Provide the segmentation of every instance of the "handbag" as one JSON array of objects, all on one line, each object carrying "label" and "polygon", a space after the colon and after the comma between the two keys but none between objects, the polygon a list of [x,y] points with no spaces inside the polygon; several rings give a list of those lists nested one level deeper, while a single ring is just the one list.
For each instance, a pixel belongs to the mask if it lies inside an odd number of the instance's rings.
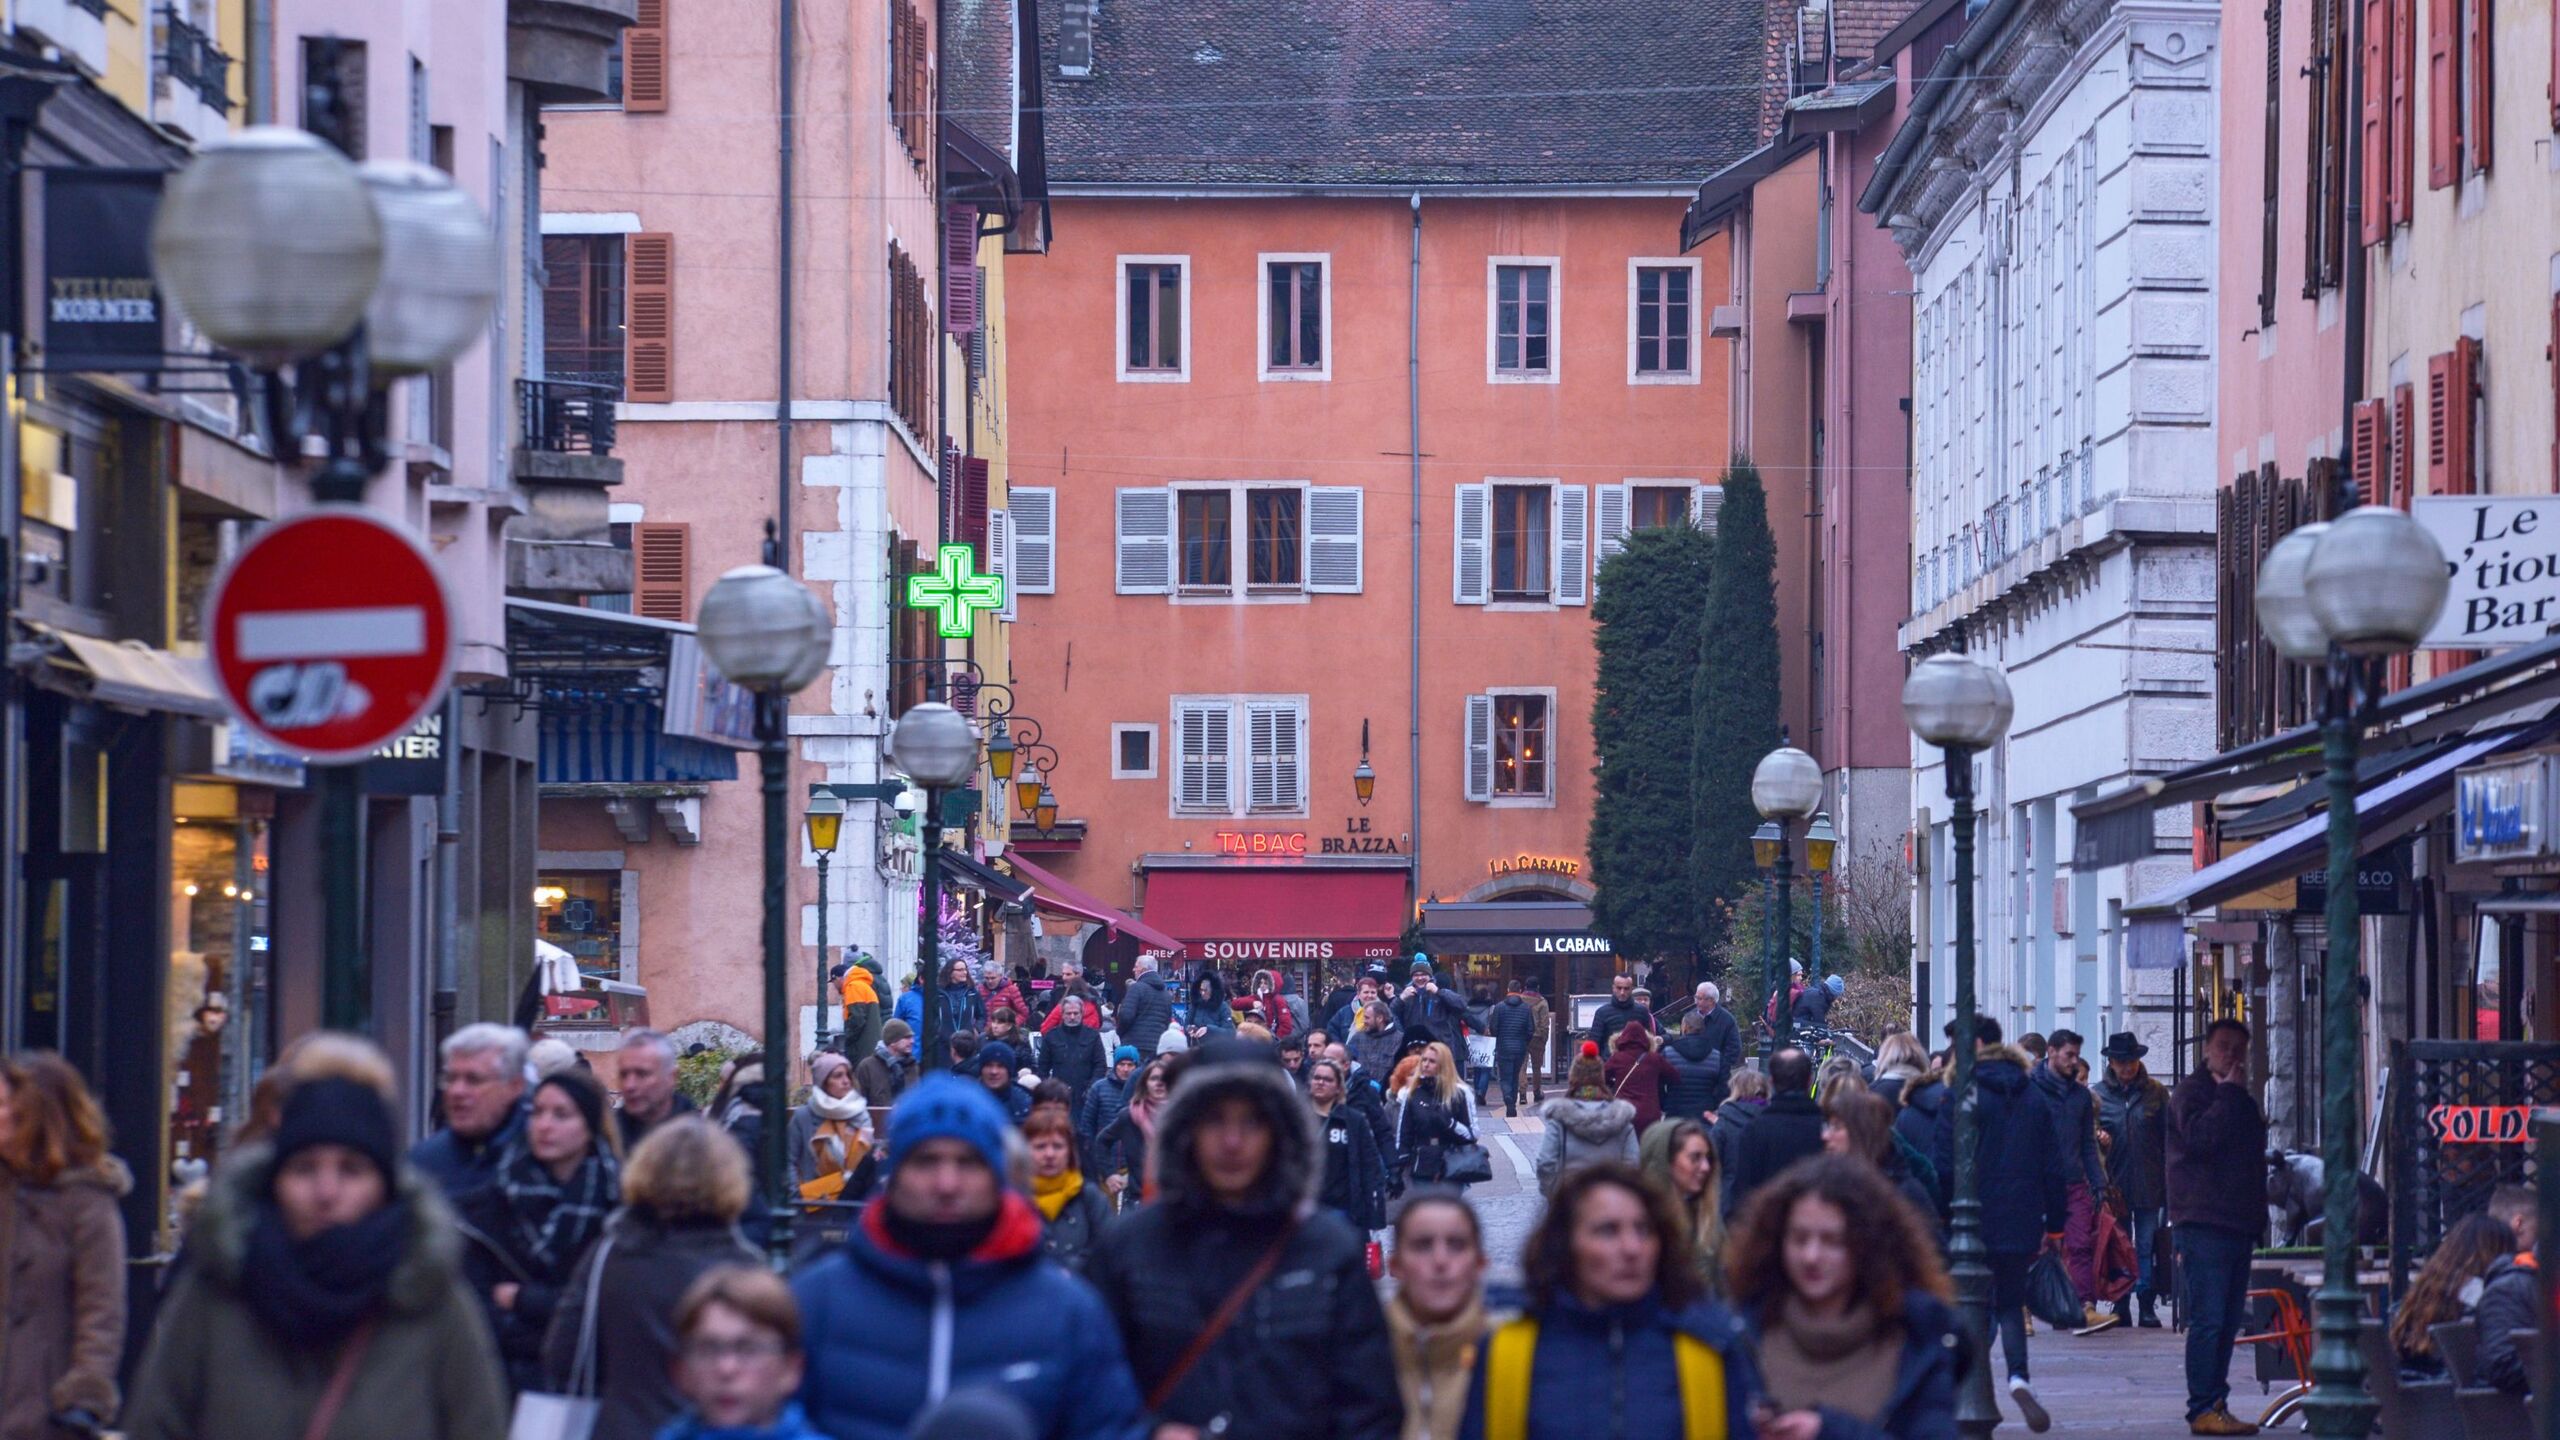
[{"label": "handbag", "polygon": [[2058,1329],[2075,1330],[2088,1323],[2078,1292],[2068,1273],[2058,1248],[2048,1247],[2033,1261],[2026,1278],[2027,1308],[2034,1317]]},{"label": "handbag", "polygon": [[595,1332],[601,1282],[613,1243],[610,1234],[597,1247],[583,1304],[578,1346],[566,1394],[527,1390],[517,1396],[510,1420],[507,1440],[590,1440],[599,1418],[600,1403],[593,1394],[597,1381],[595,1370]]},{"label": "handbag", "polygon": [[1469,1142],[1445,1148],[1440,1182],[1456,1187],[1489,1182],[1492,1178],[1492,1166],[1489,1153],[1481,1143]]}]

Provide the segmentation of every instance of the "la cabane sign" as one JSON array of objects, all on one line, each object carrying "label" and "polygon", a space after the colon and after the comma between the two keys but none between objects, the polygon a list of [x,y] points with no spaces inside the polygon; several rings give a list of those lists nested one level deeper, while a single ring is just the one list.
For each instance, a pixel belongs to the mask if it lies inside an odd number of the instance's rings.
[{"label": "la cabane sign", "polygon": [[2482,649],[2541,640],[2560,619],[2560,497],[2548,495],[2416,496],[2411,515],[2435,540],[2447,559],[2452,586],[2443,610],[2421,644],[2428,649]]}]

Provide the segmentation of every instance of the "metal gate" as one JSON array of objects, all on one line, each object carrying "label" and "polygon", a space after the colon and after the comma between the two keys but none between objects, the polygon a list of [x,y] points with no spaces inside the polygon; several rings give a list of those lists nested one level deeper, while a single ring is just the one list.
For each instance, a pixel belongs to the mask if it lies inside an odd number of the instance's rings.
[{"label": "metal gate", "polygon": [[2392,1285],[2395,1296],[2405,1291],[2411,1267],[2429,1255],[2453,1220],[2484,1209],[2496,1186],[2534,1183],[2535,1167],[2528,1120],[2531,1107],[2560,1104],[2560,1045],[2419,1039],[2392,1046],[2391,1126],[2387,1144],[2391,1193]]}]

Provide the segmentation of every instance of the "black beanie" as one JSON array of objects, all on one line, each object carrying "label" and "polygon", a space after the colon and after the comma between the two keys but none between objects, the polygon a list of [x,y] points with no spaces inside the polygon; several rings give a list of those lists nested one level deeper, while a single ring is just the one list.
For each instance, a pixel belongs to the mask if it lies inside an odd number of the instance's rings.
[{"label": "black beanie", "polygon": [[603,1148],[606,1144],[606,1098],[602,1086],[589,1075],[572,1069],[547,1076],[535,1087],[537,1092],[545,1088],[558,1090],[569,1099],[580,1112],[590,1132],[592,1146]]},{"label": "black beanie", "polygon": [[398,1156],[392,1117],[382,1096],[369,1085],[340,1076],[311,1079],[294,1087],[286,1099],[273,1142],[275,1164],[279,1167],[299,1151],[324,1143],[345,1146],[372,1161],[388,1181],[397,1176]]}]

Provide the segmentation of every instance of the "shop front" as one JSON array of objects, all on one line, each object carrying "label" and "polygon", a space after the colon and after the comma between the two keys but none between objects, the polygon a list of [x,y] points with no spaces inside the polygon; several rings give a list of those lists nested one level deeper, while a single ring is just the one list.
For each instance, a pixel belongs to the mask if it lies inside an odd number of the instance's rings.
[{"label": "shop front", "polygon": [[1261,853],[1246,845],[1239,854],[1147,854],[1142,861],[1146,877],[1144,916],[1151,925],[1183,942],[1186,973],[1212,967],[1240,987],[1258,970],[1278,971],[1292,992],[1316,998],[1353,982],[1363,965],[1393,962],[1409,911],[1409,860],[1400,856]]},{"label": "shop front", "polygon": [[1621,966],[1610,940],[1594,931],[1591,908],[1584,902],[1539,895],[1489,900],[1425,903],[1422,907],[1422,935],[1431,952],[1461,966],[1472,987],[1505,988],[1511,979],[1533,980],[1553,1004],[1564,1005],[1566,996],[1604,993]]}]

